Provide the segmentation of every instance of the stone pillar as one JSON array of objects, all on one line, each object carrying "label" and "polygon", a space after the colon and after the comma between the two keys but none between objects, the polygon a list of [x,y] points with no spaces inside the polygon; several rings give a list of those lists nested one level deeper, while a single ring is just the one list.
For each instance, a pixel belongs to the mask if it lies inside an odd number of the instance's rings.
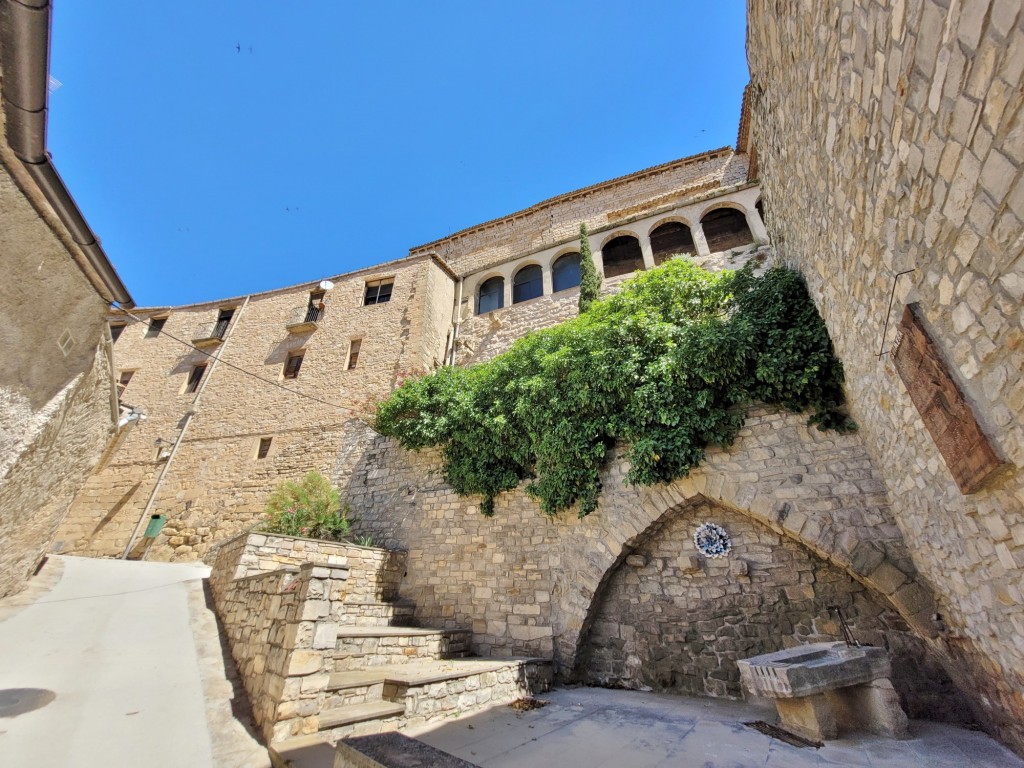
[{"label": "stone pillar", "polygon": [[769,241],[768,234],[761,218],[756,208],[750,208],[745,215],[748,226],[757,244],[767,244]]},{"label": "stone pillar", "polygon": [[710,255],[710,251],[703,232],[702,224],[697,220],[691,228],[691,234],[698,256],[702,257],[706,257]]},{"label": "stone pillar", "polygon": [[552,274],[550,265],[542,266],[542,285],[543,295],[550,295],[554,292],[553,289]]},{"label": "stone pillar", "polygon": [[506,276],[504,280],[503,291],[503,309],[512,306],[512,276]]},{"label": "stone pillar", "polygon": [[653,251],[649,237],[639,239],[641,249],[643,258],[644,268],[647,270],[653,269],[655,266]]},{"label": "stone pillar", "polygon": [[602,249],[592,251],[592,259],[598,275],[604,277],[603,264],[603,250]]},{"label": "stone pillar", "polygon": [[793,698],[779,698],[774,701],[781,720],[782,728],[801,737],[814,741],[823,741],[837,738],[838,729],[831,705],[824,694],[816,694],[808,696]]}]

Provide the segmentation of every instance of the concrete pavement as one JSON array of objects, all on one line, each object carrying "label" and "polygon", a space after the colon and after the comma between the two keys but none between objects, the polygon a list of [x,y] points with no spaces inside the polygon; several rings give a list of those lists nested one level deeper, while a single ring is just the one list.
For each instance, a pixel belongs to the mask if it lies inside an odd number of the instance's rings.
[{"label": "concrete pavement", "polygon": [[[143,765],[149,768],[270,765],[267,753],[231,706],[237,700],[219,644],[215,619],[205,603],[202,582],[209,569],[201,564],[167,564],[53,556],[25,593],[0,602],[0,763],[6,768],[49,766],[102,766]],[[31,700],[26,705],[2,708],[19,697]],[[41,692],[33,699],[15,689],[34,689]],[[18,711],[48,699],[47,690],[53,698],[32,711]]]},{"label": "concrete pavement", "polygon": [[1024,762],[983,733],[932,722],[911,721],[911,739],[898,741],[867,734],[850,734],[819,749],[794,747],[753,730],[742,723],[754,720],[776,721],[774,708],[739,702],[590,688],[559,689],[537,698],[549,702],[546,707],[517,714],[508,707],[499,707],[472,717],[404,733],[483,768],[510,768],[524,766],[585,766],[589,768],[715,768],[760,766],[787,768],[822,766],[965,768],[1024,768]]}]

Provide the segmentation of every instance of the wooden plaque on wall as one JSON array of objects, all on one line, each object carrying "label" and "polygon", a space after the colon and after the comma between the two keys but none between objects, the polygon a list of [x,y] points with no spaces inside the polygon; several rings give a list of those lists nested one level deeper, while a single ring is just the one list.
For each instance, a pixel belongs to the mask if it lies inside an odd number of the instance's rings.
[{"label": "wooden plaque on wall", "polygon": [[944,360],[922,324],[916,304],[906,305],[892,349],[892,358],[914,404],[961,492],[967,495],[976,492],[993,471],[1002,465],[990,442],[981,429],[970,406],[948,370]]}]

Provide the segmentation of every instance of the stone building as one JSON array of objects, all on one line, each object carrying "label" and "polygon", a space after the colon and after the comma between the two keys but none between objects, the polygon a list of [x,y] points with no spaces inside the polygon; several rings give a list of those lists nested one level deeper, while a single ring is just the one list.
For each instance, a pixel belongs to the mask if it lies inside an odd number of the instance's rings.
[{"label": "stone building", "polygon": [[96,464],[119,418],[112,377],[112,356],[105,315],[113,300],[131,307],[130,297],[58,175],[45,150],[49,8],[32,8],[25,4],[6,0],[0,4],[0,85],[4,109],[0,110],[0,245],[4,279],[0,283],[0,346],[7,359],[0,376],[0,598],[19,589],[40,563],[75,492]]},{"label": "stone building", "polygon": [[[264,498],[277,480],[317,468],[339,483],[363,534],[408,552],[403,590],[427,625],[470,628],[480,655],[530,654],[552,658],[562,678],[711,695],[739,695],[736,659],[840,634],[839,609],[859,640],[887,646],[894,660],[894,679],[910,715],[976,721],[1019,751],[1024,750],[1024,484],[1024,392],[1022,210],[1024,24],[1019,3],[849,0],[843,4],[749,1],[748,58],[751,71],[736,148],[714,150],[570,193],[410,250],[408,257],[369,269],[268,293],[185,307],[150,308],[112,316],[122,403],[145,410],[148,420],[121,433],[77,498],[58,538],[63,550],[115,557],[140,546],[132,537],[152,512],[169,518],[149,557],[192,559],[258,519]],[[546,517],[522,490],[500,496],[493,519],[480,516],[476,499],[458,497],[442,480],[436,452],[406,453],[359,418],[407,375],[443,364],[486,360],[526,333],[575,313],[579,223],[587,223],[606,290],[674,253],[687,252],[714,268],[764,254],[802,271],[846,368],[848,400],[861,432],[842,436],[808,429],[802,416],[755,409],[730,451],[713,451],[691,477],[651,489],[626,486],[622,456],[610,455],[600,508],[586,519]],[[704,559],[691,542],[693,526],[708,519],[726,527],[735,548],[727,560]]]},{"label": "stone building", "polygon": [[550,325],[576,313],[579,276],[579,224],[586,221],[592,233],[595,263],[605,271],[611,290],[635,270],[651,268],[672,253],[691,252],[699,259],[725,263],[732,251],[745,252],[767,239],[757,206],[759,189],[747,179],[747,155],[724,147],[573,192],[411,250],[406,258],[321,281],[198,305],[139,309],[110,316],[121,405],[146,413],[146,421],[121,432],[79,495],[57,538],[59,551],[119,557],[137,546],[139,529],[154,514],[166,514],[167,524],[148,557],[193,559],[205,556],[212,544],[257,522],[272,486],[314,468],[339,478],[347,473],[347,448],[376,400],[386,396],[404,377],[453,360],[463,363],[490,357],[530,329]]}]

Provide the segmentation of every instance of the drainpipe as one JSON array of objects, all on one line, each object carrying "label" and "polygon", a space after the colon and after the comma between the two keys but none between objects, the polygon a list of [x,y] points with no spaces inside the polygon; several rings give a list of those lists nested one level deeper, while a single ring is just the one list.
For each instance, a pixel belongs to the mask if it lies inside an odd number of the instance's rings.
[{"label": "drainpipe", "polygon": [[[175,442],[150,495],[129,541],[120,558],[125,561],[147,522],[149,515],[178,450],[181,445],[199,405],[206,386],[212,378],[219,359],[227,345],[234,330],[240,321],[250,298],[247,295],[244,301],[229,328],[220,347],[212,357],[209,369],[200,384],[194,400],[185,415],[185,422],[180,430]],[[148,548],[142,557],[143,561],[148,553]]]},{"label": "drainpipe", "polygon": [[454,312],[454,326],[449,357],[449,365],[455,365],[456,343],[458,338],[461,321],[461,308],[464,278],[460,277],[459,280]]},{"label": "drainpipe", "polygon": [[8,144],[79,248],[93,274],[77,258],[73,259],[108,303],[117,302],[128,308],[134,307],[133,300],[59,175],[46,149],[50,15],[50,3],[46,0],[0,0],[0,61],[3,73],[3,104]]}]

